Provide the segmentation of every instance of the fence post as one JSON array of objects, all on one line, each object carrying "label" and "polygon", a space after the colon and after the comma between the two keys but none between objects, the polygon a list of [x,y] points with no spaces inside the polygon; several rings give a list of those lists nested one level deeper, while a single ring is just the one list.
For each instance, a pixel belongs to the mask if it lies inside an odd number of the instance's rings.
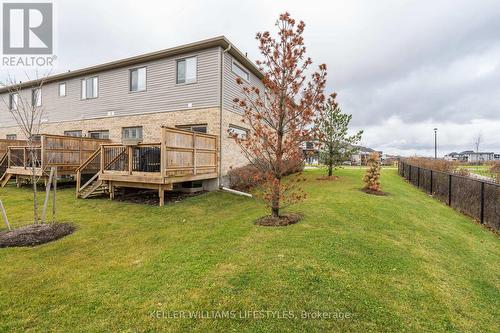
[{"label": "fence post", "polygon": [[417,188],[419,188],[420,182],[420,167],[417,167]]},{"label": "fence post", "polygon": [[484,224],[484,191],[485,183],[483,182],[481,182],[481,186],[480,203],[480,223],[483,224]]},{"label": "fence post", "polygon": [[409,166],[409,176],[408,181],[411,182],[411,163]]},{"label": "fence post", "polygon": [[432,194],[433,182],[433,172],[434,171],[430,170],[430,192],[428,193]]},{"label": "fence post", "polygon": [[451,186],[452,180],[452,176],[451,174],[447,175],[449,176],[448,183],[448,205],[451,206],[451,198],[452,190]]}]

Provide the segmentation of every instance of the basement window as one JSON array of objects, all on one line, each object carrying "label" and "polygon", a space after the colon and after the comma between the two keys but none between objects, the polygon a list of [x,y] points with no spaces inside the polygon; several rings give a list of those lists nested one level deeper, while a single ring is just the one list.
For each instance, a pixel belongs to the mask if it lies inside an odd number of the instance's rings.
[{"label": "basement window", "polygon": [[139,126],[135,127],[126,127],[122,128],[122,139],[142,139],[143,137],[143,130],[142,126]]},{"label": "basement window", "polygon": [[82,137],[82,131],[80,130],[73,130],[69,131],[64,131],[64,135],[66,136],[77,137]]},{"label": "basement window", "polygon": [[109,130],[99,130],[97,131],[89,131],[88,134],[90,138],[99,139],[109,139]]},{"label": "basement window", "polygon": [[198,132],[203,133],[207,133],[207,124],[196,124],[194,125],[180,125],[176,126],[177,128],[186,130]]},{"label": "basement window", "polygon": [[246,139],[248,135],[248,130],[237,126],[235,125],[230,125],[228,131],[231,137],[235,134],[240,139]]},{"label": "basement window", "polygon": [[7,140],[17,140],[17,135],[15,134],[7,134],[6,137]]}]

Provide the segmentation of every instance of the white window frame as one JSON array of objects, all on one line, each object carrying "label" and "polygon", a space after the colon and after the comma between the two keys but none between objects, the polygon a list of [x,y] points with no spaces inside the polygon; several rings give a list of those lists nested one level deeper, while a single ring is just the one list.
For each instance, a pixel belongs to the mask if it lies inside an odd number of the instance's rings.
[{"label": "white window frame", "polygon": [[37,88],[32,89],[32,106],[37,107],[41,107],[42,105],[42,89],[39,87]]},{"label": "white window frame", "polygon": [[[95,99],[99,97],[99,77],[97,76],[93,76],[91,77],[83,78],[79,81],[81,81],[81,100]],[[87,92],[87,87],[88,83],[87,83],[90,79],[92,87],[92,92],[93,92],[92,96],[88,97]]]},{"label": "white window frame", "polygon": [[[88,137],[93,139],[92,134],[98,133],[99,135],[98,139],[109,139],[109,134],[110,136],[109,130],[95,130],[91,131],[88,131]],[[107,137],[103,137],[102,133],[107,133]]]},{"label": "white window frame", "polygon": [[[66,130],[68,131],[64,131],[64,136],[75,137],[83,137],[83,131],[81,130]],[[74,133],[78,133],[81,135],[70,135],[72,134],[76,134]]]},{"label": "white window frame", "polygon": [[[244,140],[246,140],[248,137],[249,130],[242,127],[236,125],[230,124],[228,130],[229,136],[232,137],[232,133],[236,133],[238,138]],[[244,132],[244,136],[242,136],[243,134]]]},{"label": "white window frame", "polygon": [[[147,66],[141,66],[143,67],[138,67],[129,69],[129,92],[139,92],[146,91],[147,89]],[[132,89],[132,74],[135,70],[139,75],[139,70],[142,70],[140,69],[144,69],[144,85],[143,89],[139,89],[139,88],[135,90]],[[138,76],[137,76],[138,78],[140,77]],[[136,86],[139,87],[139,85]]]},{"label": "white window frame", "polygon": [[[176,128],[182,129],[184,130],[195,131],[198,133],[208,133],[208,124],[188,124],[186,125],[176,125]],[[194,130],[197,128],[205,128],[205,130],[204,132]]]},{"label": "white window frame", "polygon": [[[249,71],[245,69],[245,67],[240,64],[234,60],[233,59],[231,69],[233,73],[247,82],[250,82],[250,75]],[[235,67],[241,71],[242,72],[246,74],[246,78],[241,75],[236,70],[235,72]]]},{"label": "white window frame", "polygon": [[[191,56],[182,58],[176,60],[176,68],[175,66],[176,74],[176,84],[180,85],[187,84],[192,84],[197,83],[198,75],[198,57],[196,56]],[[189,59],[194,59],[195,63],[195,67],[194,72],[195,76],[194,79],[187,80],[187,65]],[[185,66],[184,81],[182,82],[179,81],[179,63],[180,63],[183,62],[186,64]]]},{"label": "white window frame", "polygon": [[[67,83],[65,82],[61,82],[63,83],[59,83],[58,88],[58,96],[61,97],[65,97],[67,94]],[[64,93],[65,94],[61,95],[61,87],[63,87],[64,85]]]},{"label": "white window frame", "polygon": [[[143,138],[143,126],[131,126],[127,127],[122,127],[122,140],[127,139],[133,139],[142,140]],[[137,135],[133,137],[127,136],[126,138],[125,134],[126,132],[129,133],[131,129],[139,130],[140,135]]]},{"label": "white window frame", "polygon": [[9,107],[10,111],[17,111],[18,109],[19,97],[19,93],[13,93],[9,94]]}]

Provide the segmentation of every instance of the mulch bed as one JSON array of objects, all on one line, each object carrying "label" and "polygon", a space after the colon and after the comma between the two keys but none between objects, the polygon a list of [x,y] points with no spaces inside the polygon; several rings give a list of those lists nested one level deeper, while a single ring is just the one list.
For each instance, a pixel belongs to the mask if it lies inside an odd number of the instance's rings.
[{"label": "mulch bed", "polygon": [[381,196],[385,196],[390,195],[386,192],[380,191],[375,191],[368,189],[362,189],[360,190],[368,194],[373,195]]},{"label": "mulch bed", "polygon": [[282,215],[277,218],[272,216],[267,216],[260,218],[256,221],[255,220],[255,224],[262,226],[277,227],[282,226],[286,226],[294,224],[298,222],[302,219],[302,215],[298,214],[294,214],[293,213],[289,214],[286,214]]},{"label": "mulch bed", "polygon": [[[115,200],[123,202],[128,202],[158,206],[159,202],[158,191],[152,190],[127,189],[123,195],[116,194]],[[185,199],[207,193],[207,191],[202,191],[191,193],[177,192],[169,191],[165,191],[165,204],[179,202]]]},{"label": "mulch bed", "polygon": [[333,176],[322,176],[317,178],[317,180],[332,181],[340,179],[340,177],[339,176],[335,176],[331,175]]},{"label": "mulch bed", "polygon": [[76,230],[75,225],[68,223],[54,223],[50,224],[44,224],[30,225],[18,228],[11,231],[1,232],[0,235],[0,248],[5,247],[30,247],[50,242],[59,239],[72,233]]}]

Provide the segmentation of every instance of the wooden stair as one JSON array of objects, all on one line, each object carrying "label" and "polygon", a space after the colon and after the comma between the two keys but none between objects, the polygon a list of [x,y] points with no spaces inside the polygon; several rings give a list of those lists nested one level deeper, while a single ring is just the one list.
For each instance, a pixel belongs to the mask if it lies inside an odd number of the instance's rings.
[{"label": "wooden stair", "polygon": [[86,198],[98,196],[104,194],[108,193],[108,185],[107,183],[97,179],[98,180],[94,180],[86,186],[78,193],[78,197],[85,199]]},{"label": "wooden stair", "polygon": [[12,176],[12,174],[7,173],[8,163],[8,161],[7,154],[5,154],[1,157],[0,158],[0,186],[3,187],[5,186]]}]

